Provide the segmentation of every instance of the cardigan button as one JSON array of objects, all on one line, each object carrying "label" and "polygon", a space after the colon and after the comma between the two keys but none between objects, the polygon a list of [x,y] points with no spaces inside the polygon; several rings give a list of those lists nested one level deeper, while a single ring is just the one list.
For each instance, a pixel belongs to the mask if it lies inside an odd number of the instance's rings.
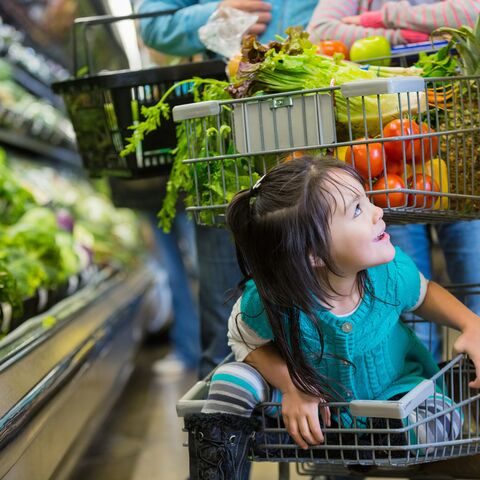
[{"label": "cardigan button", "polygon": [[349,322],[345,322],[341,327],[341,328],[344,333],[350,333],[352,331],[353,327],[351,323]]}]

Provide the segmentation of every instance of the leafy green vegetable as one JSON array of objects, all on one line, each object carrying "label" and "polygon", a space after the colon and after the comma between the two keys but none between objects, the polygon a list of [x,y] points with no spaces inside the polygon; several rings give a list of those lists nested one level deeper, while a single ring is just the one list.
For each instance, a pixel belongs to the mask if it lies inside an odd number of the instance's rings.
[{"label": "leafy green vegetable", "polygon": [[442,27],[434,31],[434,33],[445,33],[451,35],[452,39],[449,45],[455,47],[459,54],[463,73],[468,76],[472,75],[480,75],[480,14],[473,29],[468,26],[463,26],[459,28],[446,27]]},{"label": "leafy green vegetable", "polygon": [[68,279],[61,267],[62,265],[60,252],[55,240],[55,232],[38,226],[34,229],[30,225],[18,223],[8,229],[2,239],[3,248],[6,253],[20,249],[28,256],[41,262],[45,270],[46,275],[45,282],[45,286],[49,288],[54,288]]},{"label": "leafy green vegetable", "polygon": [[[246,186],[245,175],[240,176],[233,181],[231,175],[225,176],[225,171],[233,167],[233,163],[237,163],[242,168],[247,168],[248,160],[244,159],[227,162],[214,162],[208,163],[202,162],[191,165],[183,164],[183,160],[190,158],[192,151],[200,152],[199,157],[214,156],[220,155],[219,148],[221,143],[224,152],[235,153],[228,125],[222,125],[218,131],[217,119],[208,117],[200,122],[195,123],[195,132],[187,137],[184,123],[179,124],[176,129],[177,147],[174,151],[175,158],[167,187],[166,196],[159,214],[159,222],[164,231],[169,232],[176,213],[177,202],[180,192],[186,192],[185,204],[190,205],[209,205],[228,202],[240,186]],[[211,79],[204,79],[195,77],[178,83],[172,86],[157,104],[151,107],[142,107],[142,113],[145,119],[133,128],[133,136],[127,139],[129,143],[122,153],[124,155],[133,152],[146,135],[160,126],[162,118],[168,119],[170,114],[170,107],[167,102],[168,96],[182,84],[190,84],[195,101],[220,100],[230,99],[226,89],[228,82]],[[223,187],[229,189],[226,198],[223,193]],[[205,130],[209,132],[208,136],[203,135]],[[198,142],[194,147],[189,142]],[[227,124],[227,116],[222,122]],[[201,198],[196,198],[197,190]]]},{"label": "leafy green vegetable", "polygon": [[457,74],[458,66],[458,62],[455,57],[450,53],[453,46],[449,43],[434,53],[430,55],[424,52],[420,52],[419,59],[415,65],[417,67],[421,68],[423,72],[422,77],[440,77],[453,76]]},{"label": "leafy green vegetable", "polygon": [[4,263],[0,259],[0,303],[6,303],[12,306],[13,313],[15,316],[23,314],[22,298],[19,291],[17,287],[17,282],[13,274],[9,271]]},{"label": "leafy green vegetable", "polygon": [[[287,29],[288,38],[282,43],[275,42],[267,51],[259,50],[257,43],[246,38],[242,49],[243,57],[238,70],[236,83],[229,86],[228,90],[234,98],[242,98],[265,93],[285,92],[309,89],[330,87],[357,80],[369,80],[377,77],[377,69],[365,69],[351,62],[346,62],[340,59],[317,55],[316,46],[311,43],[301,29],[295,27]],[[364,121],[366,121],[371,137],[379,132],[378,100],[376,95],[360,97],[351,97],[348,102],[339,90],[334,90],[337,125],[337,136],[340,140],[351,125],[354,137],[364,135]],[[380,97],[383,121],[384,123],[400,115],[400,107],[397,94],[387,94]],[[407,94],[401,94],[402,109],[407,110]],[[418,74],[419,70],[401,69],[402,74]],[[393,75],[396,70],[390,67],[385,75]],[[256,58],[256,64],[244,61],[252,57]],[[413,101],[410,108],[415,108]],[[249,46],[254,52],[248,51]],[[263,56],[262,62],[258,60]]]},{"label": "leafy green vegetable", "polygon": [[14,223],[30,208],[36,204],[32,194],[22,186],[20,184],[6,165],[5,151],[0,148],[0,223],[8,225]]},{"label": "leafy green vegetable", "polygon": [[190,85],[193,92],[195,101],[199,101],[200,93],[200,88],[204,86],[203,91],[205,92],[203,100],[206,100],[212,90],[216,93],[215,99],[222,99],[217,97],[219,91],[224,89],[228,84],[219,80],[209,79],[203,79],[195,76],[194,78],[181,81],[176,83],[170,87],[156,104],[150,107],[142,106],[141,110],[144,120],[135,125],[129,127],[133,132],[132,136],[127,138],[127,144],[120,156],[125,156],[136,151],[136,149],[145,136],[158,128],[161,124],[162,118],[166,119],[170,119],[170,106],[167,101],[170,95],[183,85]]},{"label": "leafy green vegetable", "polygon": [[21,248],[11,247],[2,251],[0,258],[8,265],[8,269],[15,279],[15,294],[20,299],[25,299],[34,296],[37,289],[45,285],[47,281],[47,273],[41,261]]},{"label": "leafy green vegetable", "polygon": [[66,278],[67,278],[78,273],[81,268],[79,256],[75,248],[73,237],[69,232],[62,230],[57,230],[55,234],[55,241],[60,253],[61,263],[61,268]]}]

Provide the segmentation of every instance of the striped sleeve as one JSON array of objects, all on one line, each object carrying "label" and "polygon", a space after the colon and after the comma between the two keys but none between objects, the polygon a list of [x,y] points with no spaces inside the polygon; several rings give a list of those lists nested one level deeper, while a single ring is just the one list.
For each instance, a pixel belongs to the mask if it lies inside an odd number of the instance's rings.
[{"label": "striped sleeve", "polygon": [[437,28],[444,26],[457,27],[464,25],[473,26],[480,12],[480,2],[477,0],[447,0],[429,4],[417,5],[413,6],[406,0],[395,2],[391,1],[384,4],[381,10],[384,25],[388,28],[405,29],[428,33],[430,33]]},{"label": "striped sleeve", "polygon": [[386,37],[392,45],[396,45],[405,43],[400,30],[377,28],[367,28],[343,23],[342,19],[347,16],[354,16],[362,13],[359,8],[359,2],[356,0],[320,0],[315,9],[307,29],[310,34],[310,38],[313,43],[317,43],[322,40],[334,39],[344,42],[349,48],[355,40],[369,36],[378,35]]},{"label": "striped sleeve", "polygon": [[228,344],[232,350],[236,361],[242,361],[247,357],[249,353],[262,346],[268,344],[272,340],[263,338],[256,334],[256,332],[247,325],[242,318],[241,311],[241,296],[234,305],[228,321]]}]

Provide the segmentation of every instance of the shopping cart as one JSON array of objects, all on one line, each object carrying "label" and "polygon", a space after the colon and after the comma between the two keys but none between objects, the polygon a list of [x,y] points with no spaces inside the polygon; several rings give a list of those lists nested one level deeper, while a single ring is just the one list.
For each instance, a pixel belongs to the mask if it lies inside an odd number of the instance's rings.
[{"label": "shopping cart", "polygon": [[[480,218],[480,77],[423,78],[409,76],[358,81],[316,89],[270,94],[226,101],[212,101],[174,107],[173,120],[184,122],[188,148],[187,164],[194,187],[189,208],[198,224],[223,226],[227,204],[239,190],[250,188],[273,166],[302,154],[328,154],[351,163],[363,174],[367,193],[375,204],[384,208],[386,222],[438,222]],[[309,476],[324,475],[412,476],[418,473],[426,475],[441,460],[468,457],[480,453],[478,394],[467,387],[476,372],[466,355],[453,355],[451,349],[453,332],[443,328],[443,361],[440,371],[397,400],[339,402],[327,404],[337,422],[331,427],[324,427],[325,443],[304,451],[296,446],[285,430],[277,404],[262,404],[255,410],[261,425],[250,450],[250,460],[279,462],[280,479],[288,478],[288,464],[295,461],[299,473]],[[419,441],[422,426],[438,418],[444,418],[462,411],[461,431],[449,439],[428,436]],[[212,375],[192,387],[176,405],[180,417],[201,411]],[[430,395],[442,395],[451,399],[443,408],[419,421],[415,421]],[[472,298],[480,293],[479,285],[455,287],[455,294],[461,298]],[[405,319],[414,329],[426,325],[423,320],[414,317]],[[355,154],[355,147],[363,147],[366,161],[361,162]],[[398,119],[399,129],[394,135],[385,128]],[[266,414],[277,406],[276,415]],[[396,158],[393,162],[392,150],[396,150]]]},{"label": "shopping cart", "polygon": [[[134,71],[96,72],[91,53],[92,48],[88,40],[91,27],[98,26],[110,26],[116,23],[156,16],[173,14],[175,10],[160,12],[154,12],[121,16],[100,16],[75,19],[73,34],[74,44],[74,70],[77,78],[53,84],[52,88],[63,97],[69,116],[74,128],[84,167],[92,177],[105,176],[141,179],[161,175],[168,175],[171,169],[174,157],[172,151],[176,146],[177,142],[174,123],[171,119],[163,119],[158,129],[148,135],[138,145],[135,152],[124,156],[120,155],[126,145],[126,139],[132,136],[131,126],[141,121],[142,108],[155,105],[172,88],[167,100],[171,106],[192,102],[191,85],[185,84],[174,88],[178,82],[195,77],[213,78],[222,80],[226,78],[224,61],[218,60],[210,60],[201,62],[145,69]],[[80,65],[80,56],[85,53],[85,65]]]},{"label": "shopping cart", "polygon": [[[477,218],[480,212],[480,77],[457,76],[441,78],[397,77],[350,82],[339,86],[259,96],[237,100],[203,102],[178,106],[172,110],[175,121],[184,121],[188,143],[188,161],[195,189],[190,208],[199,224],[215,225],[222,224],[226,206],[238,189],[251,187],[271,166],[300,153],[326,153],[350,162],[359,169],[363,168],[367,193],[375,203],[385,209],[385,218],[391,222],[430,222]],[[385,130],[393,119],[403,119],[397,132],[386,137]],[[357,146],[365,149],[367,162],[361,165],[354,153]],[[380,149],[380,173],[375,163],[375,149]],[[395,163],[390,161],[389,153],[392,149],[397,151]]]},{"label": "shopping cart", "polygon": [[[289,478],[289,463],[296,462],[298,474],[313,477],[321,475],[394,476],[413,477],[419,472],[423,475],[428,475],[428,464],[442,460],[474,455],[480,453],[479,403],[480,394],[469,389],[468,384],[475,376],[475,369],[466,355],[455,355],[451,349],[458,332],[442,326],[440,334],[443,341],[443,360],[440,371],[433,377],[424,381],[407,394],[395,401],[371,401],[356,400],[349,403],[339,402],[325,404],[338,421],[331,427],[322,427],[326,443],[303,450],[294,443],[284,427],[278,403],[261,403],[254,412],[260,421],[260,426],[251,445],[249,457],[251,461],[266,462],[279,462],[279,478],[285,480]],[[463,418],[462,427],[455,438],[447,441],[436,439],[436,433],[419,441],[422,425],[441,417],[445,423],[453,411],[461,412]],[[196,384],[177,402],[177,414],[181,417],[200,412],[207,394],[212,373]],[[416,413],[425,407],[425,400],[432,395],[440,395],[439,391],[452,400],[451,404],[445,401],[444,408],[423,418],[423,420],[406,422],[401,419],[422,418]],[[467,303],[480,293],[480,285],[461,285],[449,288],[460,300]],[[409,314],[403,319],[414,331],[426,325],[430,326],[431,338],[437,335],[436,326]],[[353,423],[342,421],[346,418],[353,419]],[[272,414],[272,407],[276,407],[276,413]]]}]

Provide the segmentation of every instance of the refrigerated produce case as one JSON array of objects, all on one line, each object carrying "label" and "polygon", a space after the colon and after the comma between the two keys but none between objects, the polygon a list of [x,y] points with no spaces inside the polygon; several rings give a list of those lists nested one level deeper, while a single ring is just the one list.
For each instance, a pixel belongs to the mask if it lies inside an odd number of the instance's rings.
[{"label": "refrigerated produce case", "polygon": [[[121,392],[134,367],[134,358],[151,311],[148,294],[153,284],[152,276],[141,257],[128,264],[102,262],[81,273],[65,291],[49,292],[47,305],[38,294],[30,300],[28,313],[13,323],[5,324],[7,305],[0,305],[0,318],[3,323],[0,339],[0,384],[2,391],[0,402],[0,478],[27,478],[31,479],[66,478]],[[8,111],[2,107],[0,111],[0,147],[6,150],[8,158],[17,157],[37,165],[48,163],[58,170],[55,175],[68,171],[71,178],[85,178],[80,168],[80,158],[72,140],[55,142],[56,124],[40,125],[35,117],[28,117],[28,109],[21,111]],[[17,93],[22,92],[23,97],[36,104],[55,109],[63,104],[61,99],[53,94],[41,78],[34,78],[17,65],[11,65],[13,74],[7,80]],[[49,98],[34,97],[46,89],[50,91]],[[44,89],[28,88],[33,78],[35,87],[41,84]]]},{"label": "refrigerated produce case", "polygon": [[107,415],[133,370],[135,352],[141,337],[144,318],[142,314],[145,296],[151,285],[151,279],[145,267],[139,267],[130,272],[112,272],[107,270],[97,273],[90,284],[41,315],[30,319],[0,341],[0,384],[3,392],[0,402],[0,478],[66,478],[103,419]]}]

